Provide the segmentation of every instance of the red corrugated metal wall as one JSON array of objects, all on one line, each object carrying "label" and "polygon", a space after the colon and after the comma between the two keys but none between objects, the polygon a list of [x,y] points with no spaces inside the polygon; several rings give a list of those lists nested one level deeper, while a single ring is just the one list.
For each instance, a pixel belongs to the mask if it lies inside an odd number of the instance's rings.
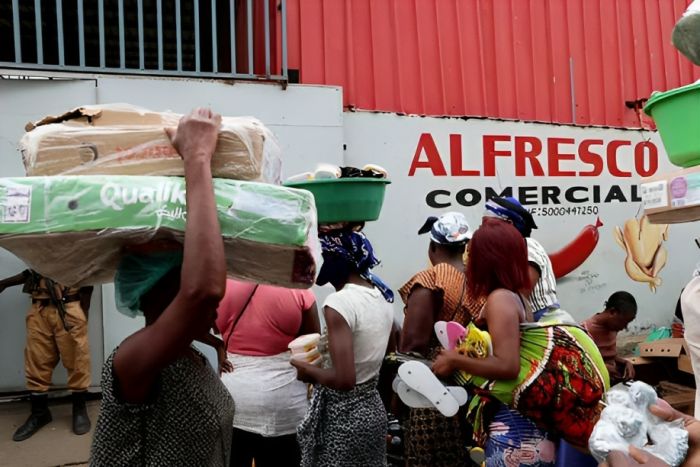
[{"label": "red corrugated metal wall", "polygon": [[481,116],[534,121],[632,127],[640,127],[639,114],[626,106],[626,102],[648,97],[652,90],[666,90],[700,79],[700,70],[676,51],[670,40],[672,28],[691,0],[288,0],[289,67],[299,70],[301,83],[342,85],[346,107],[425,115]]}]

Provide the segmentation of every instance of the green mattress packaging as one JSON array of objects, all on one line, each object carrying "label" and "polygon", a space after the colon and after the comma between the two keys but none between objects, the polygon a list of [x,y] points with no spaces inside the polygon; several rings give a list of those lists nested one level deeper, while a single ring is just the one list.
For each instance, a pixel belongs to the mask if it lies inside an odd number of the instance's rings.
[{"label": "green mattress packaging", "polygon": [[[86,175],[12,178],[0,178],[0,246],[12,252],[38,272],[66,285],[98,284],[111,281],[125,247],[161,240],[183,241],[187,214],[184,177]],[[240,279],[295,288],[306,288],[313,285],[320,248],[318,244],[314,198],[309,192],[269,184],[214,178],[214,189],[229,275]]]}]

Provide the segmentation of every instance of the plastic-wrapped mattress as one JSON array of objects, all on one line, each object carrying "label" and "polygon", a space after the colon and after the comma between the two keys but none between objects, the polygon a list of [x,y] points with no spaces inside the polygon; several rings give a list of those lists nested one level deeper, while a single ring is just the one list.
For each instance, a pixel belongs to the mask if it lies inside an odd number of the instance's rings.
[{"label": "plastic-wrapped mattress", "polygon": [[[67,285],[96,284],[111,281],[125,246],[147,244],[156,240],[184,241],[186,211],[184,178],[175,177],[94,175],[10,178],[0,178],[0,246],[12,252],[39,273]],[[315,278],[316,258],[320,250],[317,238],[316,214],[313,197],[309,192],[262,183],[222,179],[214,179],[214,187],[229,275],[245,280],[297,288],[311,287]]]}]

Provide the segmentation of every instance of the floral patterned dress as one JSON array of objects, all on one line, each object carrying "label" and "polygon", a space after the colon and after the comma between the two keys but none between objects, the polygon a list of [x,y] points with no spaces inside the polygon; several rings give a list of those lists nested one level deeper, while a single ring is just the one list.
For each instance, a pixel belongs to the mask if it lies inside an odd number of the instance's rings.
[{"label": "floral patterned dress", "polygon": [[520,327],[520,371],[517,378],[510,380],[491,380],[461,372],[456,373],[455,379],[462,384],[471,385],[478,397],[473,399],[469,409],[474,422],[475,432],[483,441],[485,432],[482,420],[484,404],[493,398],[514,409],[551,435],[560,437],[576,447],[587,448],[589,437],[602,409],[600,401],[610,385],[608,373],[603,360],[595,344],[586,332],[577,325],[524,323]]}]

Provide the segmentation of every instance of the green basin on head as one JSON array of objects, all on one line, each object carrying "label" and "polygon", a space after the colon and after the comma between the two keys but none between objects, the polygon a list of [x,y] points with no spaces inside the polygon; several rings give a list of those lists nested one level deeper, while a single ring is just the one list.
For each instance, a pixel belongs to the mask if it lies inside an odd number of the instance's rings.
[{"label": "green basin on head", "polygon": [[695,83],[664,92],[653,92],[643,111],[654,119],[670,161],[675,165],[684,168],[700,165],[700,83]]},{"label": "green basin on head", "polygon": [[373,221],[378,219],[382,208],[386,187],[391,181],[384,179],[360,178],[347,178],[343,179],[324,179],[312,181],[288,182],[283,185],[292,188],[308,190],[314,195],[319,224],[339,222]]}]

